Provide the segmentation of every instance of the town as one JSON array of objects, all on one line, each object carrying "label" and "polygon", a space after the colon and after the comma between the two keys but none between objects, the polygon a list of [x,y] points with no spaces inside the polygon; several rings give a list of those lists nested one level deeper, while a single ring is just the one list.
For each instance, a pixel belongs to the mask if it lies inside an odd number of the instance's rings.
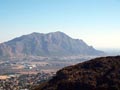
[{"label": "town", "polygon": [[[50,79],[55,75],[58,70],[66,66],[72,65],[78,63],[78,62],[82,62],[89,59],[94,57],[86,56],[78,56],[74,57],[70,56],[72,57],[60,57],[62,58],[54,57],[34,57],[30,58],[26,57],[21,59],[15,58],[14,58],[7,60],[0,60],[0,90],[30,90],[35,86],[39,85],[40,83]],[[79,59],[76,59],[77,58]]]},{"label": "town", "polygon": [[49,73],[41,72],[42,73],[34,74],[30,74],[18,75],[20,74],[5,76],[7,77],[3,76],[3,79],[1,76],[0,79],[1,77],[0,82],[0,90],[30,90],[35,86],[39,85],[40,83],[50,79],[53,78],[51,77],[55,75],[55,73],[53,72]]}]

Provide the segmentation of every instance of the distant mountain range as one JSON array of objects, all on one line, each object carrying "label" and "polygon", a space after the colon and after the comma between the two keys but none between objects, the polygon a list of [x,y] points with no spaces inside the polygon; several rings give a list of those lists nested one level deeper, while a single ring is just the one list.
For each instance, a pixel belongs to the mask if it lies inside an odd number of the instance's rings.
[{"label": "distant mountain range", "polygon": [[0,46],[0,57],[7,57],[20,56],[24,56],[26,55],[31,56],[29,55],[38,56],[57,56],[80,55],[100,55],[104,53],[101,51],[99,51],[95,49],[91,46],[89,46],[82,40],[77,39],[73,39],[67,35],[63,33],[58,31],[59,32],[54,32],[46,34],[40,33],[33,33],[28,35],[24,35],[20,37],[14,39],[7,42],[1,43]]},{"label": "distant mountain range", "polygon": [[78,65],[69,66],[62,69],[57,72],[56,76],[53,77],[50,81],[39,84],[41,85],[37,87],[36,86],[34,90],[120,90],[120,68],[119,70],[120,64],[120,56],[116,56],[112,57],[108,56],[110,57],[104,57],[93,59],[92,60],[77,64]]}]

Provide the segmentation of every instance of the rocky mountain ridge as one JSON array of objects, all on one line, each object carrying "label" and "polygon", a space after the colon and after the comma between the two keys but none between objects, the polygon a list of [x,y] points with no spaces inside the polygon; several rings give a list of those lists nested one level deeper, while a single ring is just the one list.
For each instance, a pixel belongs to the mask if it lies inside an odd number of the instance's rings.
[{"label": "rocky mountain ridge", "polygon": [[31,56],[29,55],[38,56],[63,56],[67,55],[65,56],[74,55],[99,55],[104,53],[101,51],[99,51],[90,46],[89,46],[82,40],[77,39],[73,39],[67,35],[61,32],[54,32],[46,34],[40,33],[38,33],[34,32],[34,33],[26,35],[24,35],[20,37],[13,39],[7,42],[1,43],[0,46],[0,54],[1,58],[2,56],[6,57],[21,56],[28,56],[26,55]]}]

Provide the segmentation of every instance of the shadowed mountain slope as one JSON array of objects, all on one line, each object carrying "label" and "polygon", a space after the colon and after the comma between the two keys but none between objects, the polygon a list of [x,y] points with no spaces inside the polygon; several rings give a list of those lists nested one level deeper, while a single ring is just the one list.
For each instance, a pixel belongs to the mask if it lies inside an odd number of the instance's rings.
[{"label": "shadowed mountain slope", "polygon": [[93,59],[92,60],[77,64],[72,66],[66,67],[58,71],[55,77],[49,81],[41,84],[40,86],[36,87],[36,89],[34,90],[120,90],[120,56],[115,56],[113,57],[104,57]]}]

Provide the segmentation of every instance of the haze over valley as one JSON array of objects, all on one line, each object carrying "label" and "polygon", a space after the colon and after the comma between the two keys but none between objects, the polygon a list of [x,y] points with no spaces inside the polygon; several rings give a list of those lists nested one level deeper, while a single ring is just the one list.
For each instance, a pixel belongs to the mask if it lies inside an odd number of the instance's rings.
[{"label": "haze over valley", "polygon": [[[27,73],[31,71],[31,72],[38,72],[34,70],[37,70],[37,68],[39,73],[39,69],[42,71],[46,70],[51,71],[56,71],[63,67],[85,61],[92,58],[105,55],[106,54],[102,51],[97,50],[91,46],[89,46],[82,40],[78,39],[74,39],[62,32],[53,32],[51,33],[46,34],[40,33],[34,33],[26,35],[24,35],[20,37],[18,37],[7,42],[2,43],[0,44],[0,48],[1,66],[9,66],[9,70],[2,71],[4,69],[8,67],[6,67],[2,69],[1,68],[1,74],[10,73],[11,73],[12,70],[12,73]],[[23,70],[27,68],[33,68],[33,70],[32,69],[28,70]],[[14,68],[15,67],[17,68]],[[22,68],[19,68],[20,67]]]},{"label": "haze over valley", "polygon": [[119,70],[120,62],[120,4],[120,0],[0,0],[0,90],[120,90],[120,68]]},{"label": "haze over valley", "polygon": [[[18,82],[19,82],[10,89],[17,87],[20,89],[25,88],[25,87],[30,89],[34,87],[34,85],[38,85],[39,83],[52,77],[58,70],[67,66],[76,64],[82,62],[86,61],[93,58],[102,56],[106,55],[105,52],[98,50],[97,50],[93,47],[86,44],[83,40],[79,39],[74,39],[70,37],[64,33],[59,31],[55,32],[51,32],[47,34],[41,33],[37,33],[35,32],[27,35],[23,35],[20,37],[15,38],[11,40],[0,44],[0,75],[1,73],[0,79],[5,80],[9,80],[9,82],[13,83],[13,82],[11,82],[17,79],[19,80],[14,82]],[[22,77],[26,78],[25,79],[23,83],[24,83],[24,85],[20,85]],[[41,78],[38,83],[37,80],[37,78]],[[31,80],[33,79],[32,76],[34,76],[35,81]],[[3,83],[1,80],[1,85],[3,85]],[[33,83],[34,84],[30,84],[29,82]],[[14,77],[12,80],[10,79],[13,77]]]}]

